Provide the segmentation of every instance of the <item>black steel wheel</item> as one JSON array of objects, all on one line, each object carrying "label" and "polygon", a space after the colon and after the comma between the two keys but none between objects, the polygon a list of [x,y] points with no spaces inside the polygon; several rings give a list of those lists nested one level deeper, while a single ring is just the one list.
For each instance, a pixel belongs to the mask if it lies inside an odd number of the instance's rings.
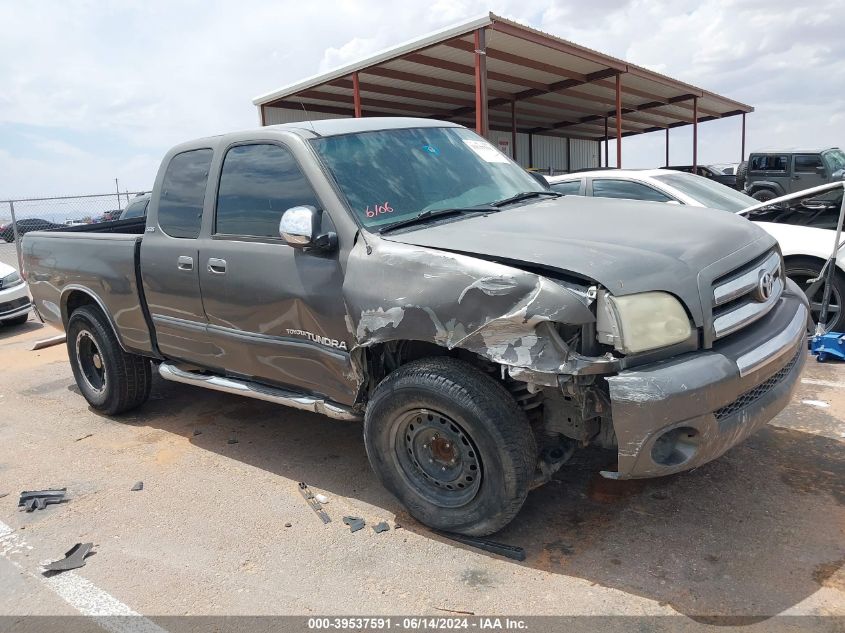
[{"label": "black steel wheel", "polygon": [[[823,264],[811,259],[800,258],[788,260],[785,267],[786,276],[796,283],[806,295],[810,305],[811,315],[814,323],[819,323],[824,291],[824,281],[810,283],[810,280],[819,278]],[[834,275],[834,280],[831,290],[825,332],[835,331],[842,332],[845,328],[845,313],[843,309],[845,298],[845,276],[838,269]]]},{"label": "black steel wheel", "polygon": [[99,309],[89,305],[75,310],[69,318],[67,328],[67,348],[71,366],[79,390],[93,408],[109,415],[121,413],[141,405],[149,396],[152,379],[150,361],[145,357],[125,352],[121,347],[107,319]]},{"label": "black steel wheel", "polygon": [[436,529],[483,537],[497,531],[513,519],[523,504],[533,480],[537,457],[536,444],[526,416],[506,389],[492,378],[466,362],[446,357],[412,361],[389,374],[377,387],[367,407],[364,424],[364,441],[371,465],[384,486],[396,496],[416,519]]}]

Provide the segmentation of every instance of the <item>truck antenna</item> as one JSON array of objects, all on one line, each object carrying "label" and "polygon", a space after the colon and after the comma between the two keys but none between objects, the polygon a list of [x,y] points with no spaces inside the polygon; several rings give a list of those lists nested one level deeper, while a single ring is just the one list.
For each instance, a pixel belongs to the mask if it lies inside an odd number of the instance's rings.
[{"label": "truck antenna", "polygon": [[316,130],[313,125],[313,123],[310,118],[310,116],[305,107],[304,103],[300,100],[300,106],[301,106],[306,117],[306,121],[310,126],[313,133],[317,136],[321,136]]}]

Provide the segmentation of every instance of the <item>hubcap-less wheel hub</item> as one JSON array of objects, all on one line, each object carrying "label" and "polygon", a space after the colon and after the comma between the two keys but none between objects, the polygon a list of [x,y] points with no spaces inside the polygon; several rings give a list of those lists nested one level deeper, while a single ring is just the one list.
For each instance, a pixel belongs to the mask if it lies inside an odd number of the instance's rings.
[{"label": "hubcap-less wheel hub", "polygon": [[106,388],[106,377],[105,368],[101,354],[91,334],[87,330],[82,330],[77,336],[75,343],[77,362],[83,378],[87,385],[91,390],[100,393]]},{"label": "hubcap-less wheel hub", "polygon": [[406,480],[420,495],[433,504],[445,507],[460,507],[472,500],[478,492],[482,477],[481,464],[477,449],[468,434],[451,418],[433,410],[423,409],[414,409],[403,414],[397,424],[396,451],[400,467]]}]

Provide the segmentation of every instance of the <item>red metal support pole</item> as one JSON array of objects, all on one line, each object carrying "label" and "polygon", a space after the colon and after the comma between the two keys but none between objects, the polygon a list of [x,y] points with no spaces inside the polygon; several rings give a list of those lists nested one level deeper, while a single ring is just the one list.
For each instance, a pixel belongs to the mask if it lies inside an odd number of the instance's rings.
[{"label": "red metal support pole", "polygon": [[667,127],[665,131],[665,166],[669,167],[669,127]]},{"label": "red metal support pole", "polygon": [[697,173],[698,159],[697,152],[698,134],[697,136],[698,126],[698,112],[697,97],[694,97],[693,102],[693,119],[694,117],[693,126],[693,173]]},{"label": "red metal support pole", "polygon": [[608,119],[606,116],[604,119],[604,142],[605,146],[604,150],[605,157],[604,166],[609,168],[609,164],[608,137],[609,136],[608,129]]},{"label": "red metal support pole", "polygon": [[488,122],[488,101],[487,78],[486,53],[486,41],[484,28],[475,30],[475,92],[476,102],[475,106],[476,114],[476,132],[481,135],[486,137],[489,129]]},{"label": "red metal support pole", "polygon": [[616,155],[616,168],[622,168],[622,129],[621,84],[621,73],[616,73],[616,80],[615,92],[616,102]]},{"label": "red metal support pole", "polygon": [[511,149],[512,158],[515,162],[517,159],[517,138],[516,115],[516,101],[514,98],[511,102],[511,143],[512,151]]},{"label": "red metal support pole", "polygon": [[355,118],[362,118],[362,112],[359,79],[357,71],[352,73],[353,90],[354,112]]},{"label": "red metal support pole", "polygon": [[742,112],[742,125],[741,148],[741,161],[739,162],[745,161],[746,133],[746,113]]}]

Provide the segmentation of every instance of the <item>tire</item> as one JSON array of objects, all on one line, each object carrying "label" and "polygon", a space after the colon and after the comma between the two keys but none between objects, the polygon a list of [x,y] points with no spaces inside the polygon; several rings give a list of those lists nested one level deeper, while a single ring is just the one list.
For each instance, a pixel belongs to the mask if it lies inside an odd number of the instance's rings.
[{"label": "tire", "polygon": [[512,520],[522,507],[533,479],[537,458],[536,444],[526,416],[503,386],[468,363],[447,357],[438,357],[411,362],[388,375],[376,389],[366,411],[364,423],[364,442],[371,465],[384,486],[398,498],[416,519],[435,529],[475,536],[485,536],[498,531]]},{"label": "tire", "polygon": [[747,178],[747,171],[748,165],[747,161],[742,161],[737,167],[735,172],[736,178],[736,187],[739,191],[743,191],[745,187]]},{"label": "tire", "polygon": [[67,329],[67,346],[70,362],[77,385],[85,398],[93,408],[108,415],[115,415],[136,408],[146,401],[150,393],[152,378],[151,366],[148,358],[124,352],[120,346],[110,325],[100,310],[92,306],[84,306],[71,313]]},{"label": "tire", "polygon": [[774,192],[769,189],[759,189],[752,194],[753,198],[760,202],[765,202],[773,199],[777,196]]},{"label": "tire", "polygon": [[[838,309],[838,315],[835,309],[829,309],[826,331],[845,332],[845,279],[845,275],[838,268],[834,275],[830,301],[830,306]],[[808,287],[807,280],[818,277],[824,264],[813,258],[789,258],[785,265],[785,275],[791,279],[805,292]],[[824,283],[817,290],[812,297],[808,296],[811,306],[811,315],[814,323],[818,323],[823,295]]]}]

